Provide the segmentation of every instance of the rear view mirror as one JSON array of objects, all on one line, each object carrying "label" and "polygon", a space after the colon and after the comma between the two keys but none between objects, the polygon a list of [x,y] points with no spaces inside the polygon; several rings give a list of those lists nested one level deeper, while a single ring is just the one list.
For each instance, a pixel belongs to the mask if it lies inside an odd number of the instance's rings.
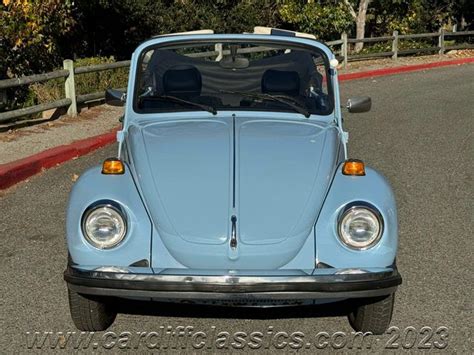
[{"label": "rear view mirror", "polygon": [[124,106],[126,99],[126,92],[121,90],[113,89],[107,89],[105,93],[105,100],[106,104],[113,106]]},{"label": "rear view mirror", "polygon": [[248,59],[237,55],[238,51],[238,46],[236,45],[230,45],[230,56],[227,56],[222,59],[219,63],[219,64],[222,68],[229,69],[244,69],[248,67],[249,67],[250,63]]},{"label": "rear view mirror", "polygon": [[347,106],[346,106],[349,112],[354,113],[368,112],[371,108],[371,98],[367,96],[362,96],[364,97],[357,97],[349,98],[347,102]]},{"label": "rear view mirror", "polygon": [[232,58],[227,57],[222,60],[219,63],[220,66],[225,69],[244,69],[248,67],[249,67],[249,60],[246,58],[242,58],[240,57]]}]

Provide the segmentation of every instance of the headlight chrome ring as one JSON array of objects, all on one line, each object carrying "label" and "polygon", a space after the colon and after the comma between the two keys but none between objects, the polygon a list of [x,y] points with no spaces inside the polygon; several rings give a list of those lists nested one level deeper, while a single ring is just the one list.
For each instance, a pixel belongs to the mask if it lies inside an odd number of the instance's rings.
[{"label": "headlight chrome ring", "polygon": [[337,231],[340,241],[348,248],[356,250],[366,250],[372,248],[380,241],[383,231],[383,219],[379,211],[373,206],[364,202],[355,202],[346,206],[341,213],[338,219]]},{"label": "headlight chrome ring", "polygon": [[90,206],[89,206],[83,215],[81,225],[83,235],[89,244],[98,249],[110,249],[119,245],[125,237],[127,232],[127,224],[126,215],[122,207],[117,203],[110,201],[100,201]]}]

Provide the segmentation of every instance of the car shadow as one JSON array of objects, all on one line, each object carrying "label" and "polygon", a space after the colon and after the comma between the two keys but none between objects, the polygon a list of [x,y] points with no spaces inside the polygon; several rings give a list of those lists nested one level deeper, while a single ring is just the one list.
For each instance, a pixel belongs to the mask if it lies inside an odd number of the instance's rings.
[{"label": "car shadow", "polygon": [[315,305],[299,305],[268,307],[223,306],[219,305],[211,305],[149,301],[139,301],[123,299],[114,300],[116,309],[119,313],[137,315],[145,315],[188,318],[205,318],[254,319],[258,320],[271,319],[306,318],[325,317],[338,317],[347,315],[352,309],[351,304],[347,301],[341,301],[332,303]]}]

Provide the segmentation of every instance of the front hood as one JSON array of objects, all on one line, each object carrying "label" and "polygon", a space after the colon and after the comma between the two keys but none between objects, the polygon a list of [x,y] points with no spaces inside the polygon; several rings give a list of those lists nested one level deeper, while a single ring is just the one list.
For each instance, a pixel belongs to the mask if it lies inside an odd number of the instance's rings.
[{"label": "front hood", "polygon": [[236,189],[238,212],[240,219],[240,237],[243,242],[254,244],[266,244],[280,242],[286,239],[303,235],[307,236],[313,225],[317,214],[322,204],[329,185],[328,175],[332,175],[333,161],[334,157],[323,153],[329,131],[327,127],[305,122],[254,120],[241,122],[236,132],[236,146],[238,177]]},{"label": "front hood", "polygon": [[181,120],[177,121],[158,122],[134,131],[133,140],[143,146],[145,155],[134,157],[135,169],[146,177],[140,180],[145,201],[154,223],[162,233],[179,237],[190,242],[199,243],[224,243],[227,237],[227,230],[232,188],[231,167],[231,151],[232,143],[231,128],[228,123],[218,120]]},{"label": "front hood", "polygon": [[[337,145],[337,130],[331,125],[301,121],[226,117],[217,119],[188,120],[184,119],[157,122],[131,127],[129,131],[133,163],[144,200],[156,229],[171,254],[181,263],[188,266],[211,267],[231,267],[226,263],[242,263],[243,267],[266,264],[261,255],[278,255],[278,261],[270,256],[267,265],[273,267],[289,262],[301,248],[310,234],[334,173]],[[189,253],[199,254],[201,246],[203,251],[201,256],[207,255],[211,249],[217,254],[209,263],[190,260]],[[235,215],[238,246],[230,251],[229,243],[232,232],[231,218]]]}]

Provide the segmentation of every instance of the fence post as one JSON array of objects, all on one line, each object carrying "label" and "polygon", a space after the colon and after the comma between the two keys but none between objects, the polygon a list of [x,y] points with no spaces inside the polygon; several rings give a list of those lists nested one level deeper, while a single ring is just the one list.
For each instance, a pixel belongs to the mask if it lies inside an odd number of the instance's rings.
[{"label": "fence post", "polygon": [[441,26],[439,33],[439,40],[438,47],[440,48],[439,50],[439,54],[442,55],[444,54],[445,50],[445,43],[444,39],[445,33],[445,29],[442,27]]},{"label": "fence post", "polygon": [[393,53],[392,58],[393,60],[397,60],[398,56],[398,31],[394,30],[396,31],[393,31],[393,38],[394,36],[392,43],[392,51]]},{"label": "fence post", "polygon": [[215,51],[219,52],[218,53],[218,55],[215,59],[216,63],[217,62],[221,60],[222,60],[223,56],[223,47],[222,43],[219,43],[215,44]]},{"label": "fence post", "polygon": [[69,74],[65,81],[65,97],[71,99],[71,103],[67,111],[68,115],[73,117],[77,116],[77,105],[75,88],[74,71],[74,63],[71,59],[67,59],[63,61],[63,68],[69,71]]},{"label": "fence post", "polygon": [[343,58],[343,68],[345,68],[347,67],[348,59],[348,48],[347,33],[345,32],[344,31],[341,35],[342,45],[341,49]]}]

